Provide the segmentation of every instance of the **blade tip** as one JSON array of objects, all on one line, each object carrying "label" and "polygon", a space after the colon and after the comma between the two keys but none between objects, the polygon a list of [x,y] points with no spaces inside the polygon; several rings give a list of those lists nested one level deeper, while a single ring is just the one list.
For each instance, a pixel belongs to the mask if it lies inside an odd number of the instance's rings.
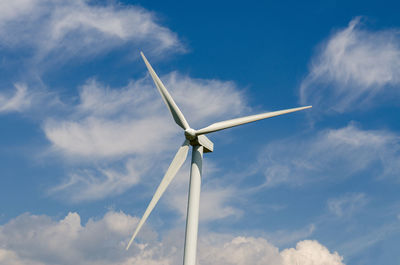
[{"label": "blade tip", "polygon": [[146,63],[147,61],[147,59],[142,51],[140,51],[140,54],[142,58]]},{"label": "blade tip", "polygon": [[133,241],[132,239],[128,244],[126,248],[126,251],[129,250],[130,247]]}]

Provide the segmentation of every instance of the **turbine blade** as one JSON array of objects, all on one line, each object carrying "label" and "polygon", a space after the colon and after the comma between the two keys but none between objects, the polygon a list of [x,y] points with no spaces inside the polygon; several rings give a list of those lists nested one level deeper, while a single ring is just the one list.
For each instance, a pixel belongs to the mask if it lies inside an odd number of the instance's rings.
[{"label": "turbine blade", "polygon": [[200,135],[210,133],[221,130],[233,127],[252,122],[268,118],[285,114],[310,108],[313,106],[307,106],[303,107],[295,108],[283,110],[271,112],[248,116],[229,120],[215,123],[196,131],[196,135]]},{"label": "turbine blade", "polygon": [[127,251],[143,225],[152,211],[162,195],[176,174],[183,164],[187,157],[189,148],[189,141],[186,139],[179,149],[175,156],[166,173],[158,187],[154,195],[140,221],[137,227],[126,248]]},{"label": "turbine blade", "polygon": [[184,116],[174,101],[172,97],[161,81],[144,55],[141,51],[141,55],[152,78],[156,86],[164,101],[171,113],[176,123],[185,130],[189,128],[190,128]]}]

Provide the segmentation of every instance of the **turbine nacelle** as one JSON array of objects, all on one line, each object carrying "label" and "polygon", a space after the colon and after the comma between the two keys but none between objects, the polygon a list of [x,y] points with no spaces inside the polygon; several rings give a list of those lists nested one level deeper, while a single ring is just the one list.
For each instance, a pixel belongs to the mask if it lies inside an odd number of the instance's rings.
[{"label": "turbine nacelle", "polygon": [[197,131],[191,128],[189,128],[185,130],[184,133],[186,139],[190,141],[191,141],[195,140],[197,136],[196,132]]},{"label": "turbine nacelle", "polygon": [[204,135],[197,135],[197,131],[191,128],[189,128],[184,131],[185,138],[190,142],[190,145],[194,146],[199,145],[204,147],[204,153],[212,152],[213,150],[213,142],[210,140]]}]

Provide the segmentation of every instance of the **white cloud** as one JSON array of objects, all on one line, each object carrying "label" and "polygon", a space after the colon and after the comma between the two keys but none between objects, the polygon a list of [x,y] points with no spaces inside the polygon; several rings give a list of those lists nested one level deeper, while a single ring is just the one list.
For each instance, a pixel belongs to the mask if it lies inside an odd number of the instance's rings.
[{"label": "white cloud", "polygon": [[[120,89],[114,89],[104,86],[94,80],[90,80],[81,88],[79,97],[80,101],[78,105],[72,107],[73,113],[69,119],[49,119],[44,125],[44,130],[48,139],[52,142],[55,149],[66,154],[77,155],[89,157],[111,157],[121,155],[140,153],[141,154],[163,150],[171,138],[179,132],[179,128],[175,125],[152,84],[142,79],[134,82],[130,82],[128,86]],[[224,82],[216,80],[193,79],[187,76],[183,76],[176,73],[172,73],[164,78],[168,87],[179,105],[181,106],[188,121],[197,123],[202,122],[206,125],[205,121],[218,118],[232,117],[241,113],[247,108],[241,93],[233,82]]]},{"label": "white cloud", "polygon": [[[182,135],[170,116],[150,78],[146,77],[129,83],[126,87],[116,89],[108,87],[93,79],[89,80],[80,88],[77,104],[58,102],[58,110],[48,106],[46,101],[34,102],[34,104],[46,109],[41,116],[43,130],[52,147],[45,154],[60,155],[69,167],[66,179],[61,180],[58,185],[50,189],[50,193],[66,197],[73,201],[101,199],[105,197],[122,193],[139,182],[139,175],[148,174],[151,167],[152,174],[162,176],[162,167],[181,141],[177,138]],[[155,14],[137,6],[111,2],[99,4],[84,0],[68,1],[38,0],[17,0],[10,4],[0,3],[0,46],[3,51],[16,51],[23,56],[24,61],[28,57],[30,69],[34,71],[41,67],[40,63],[54,62],[91,56],[96,56],[100,53],[124,49],[137,49],[145,46],[154,57],[162,52],[177,51],[184,50],[175,33],[160,24]],[[192,125],[201,124],[205,126],[214,119],[230,118],[247,110],[243,94],[233,82],[209,79],[197,79],[174,72],[161,77]],[[25,110],[30,103],[26,88],[20,85],[15,96],[0,96],[0,111]],[[36,73],[23,78],[34,77],[39,80],[41,75]]]},{"label": "white cloud", "polygon": [[265,185],[270,187],[284,183],[296,186],[312,181],[323,179],[340,180],[358,173],[364,173],[377,178],[388,177],[398,177],[399,168],[400,150],[399,136],[385,130],[363,130],[357,127],[353,124],[350,124],[345,128],[325,130],[312,137],[291,138],[275,142],[267,145],[259,158],[259,164],[261,171],[265,174],[266,180]]},{"label": "white cloud", "polygon": [[291,248],[280,251],[266,240],[262,238],[246,237],[234,237],[218,235],[210,235],[199,242],[199,264],[204,265],[212,264],[229,265],[244,265],[248,264],[263,265],[311,265],[315,264],[328,265],[343,265],[342,261],[343,259],[337,252],[331,253],[327,248],[316,241],[307,240],[301,241],[297,244],[296,249]]},{"label": "white cloud", "polygon": [[207,221],[220,219],[229,217],[230,218],[236,217],[240,217],[243,212],[237,208],[233,206],[232,200],[237,196],[238,192],[237,190],[231,187],[217,187],[212,189],[204,189],[201,199],[200,212],[200,221]]},{"label": "white cloud", "polygon": [[168,29],[158,24],[156,16],[143,8],[131,5],[125,6],[117,2],[103,5],[96,5],[87,0],[65,1],[43,0],[16,0],[9,3],[3,1],[0,5],[0,42],[4,48],[11,49],[29,48],[33,49],[36,59],[42,60],[49,55],[53,59],[68,58],[72,56],[85,57],[125,45],[136,47],[144,46],[154,53],[158,53],[168,50],[184,50],[176,35]]},{"label": "white cloud", "polygon": [[84,200],[94,200],[103,198],[109,196],[115,196],[120,194],[139,182],[141,175],[148,170],[147,165],[143,163],[140,159],[128,159],[122,169],[116,167],[112,168],[93,168],[79,169],[69,174],[68,179],[64,182],[50,189],[49,194],[56,196],[60,191],[63,192],[68,191],[67,194],[73,194],[73,196],[68,196],[69,200],[73,202],[78,202]]},{"label": "white cloud", "polygon": [[[127,114],[132,115],[143,114],[150,111],[155,112],[161,105],[161,101],[157,100],[155,91],[147,79],[145,78],[129,82],[129,83],[126,87],[118,88],[111,88],[99,82],[95,79],[90,79],[79,89],[79,103],[76,107],[76,111],[79,116],[88,115],[98,117]],[[155,104],[156,101],[160,104]],[[136,105],[136,108],[131,107]]]},{"label": "white cloud", "polygon": [[352,20],[346,28],[335,33],[320,47],[319,51],[312,60],[309,74],[302,82],[300,89],[301,103],[310,104],[318,108],[318,112],[333,111],[344,112],[353,109],[362,108],[372,105],[385,95],[398,95],[398,87],[400,83],[400,37],[397,29],[390,30],[372,31],[363,29],[359,17]]},{"label": "white cloud", "polygon": [[167,120],[157,117],[150,117],[149,119],[133,120],[124,120],[114,121],[106,119],[100,119],[89,117],[79,122],[71,121],[58,122],[53,120],[47,122],[44,128],[47,138],[53,143],[55,148],[60,151],[68,154],[91,158],[102,157],[108,157],[132,154],[147,154],[150,152],[159,152],[166,148],[172,131]]},{"label": "white cloud", "polygon": [[260,265],[274,264],[278,265],[283,263],[278,249],[263,238],[244,237],[226,238],[217,235],[210,238],[204,239],[199,243],[199,264],[204,265],[212,264],[229,265],[245,265],[249,264]]},{"label": "white cloud", "polygon": [[343,217],[351,215],[362,207],[367,203],[367,199],[364,193],[348,193],[336,198],[330,198],[327,203],[329,211],[333,213],[335,215],[339,217]]},{"label": "white cloud", "polygon": [[[45,264],[117,264],[126,258],[127,254],[124,248],[127,236],[138,222],[137,218],[131,217],[120,212],[108,212],[102,219],[98,220],[90,219],[83,227],[80,217],[77,213],[70,213],[63,219],[59,221],[55,221],[47,216],[40,216],[25,214],[18,217],[1,226],[0,231],[0,239],[3,252],[8,253],[10,260],[7,260],[7,264],[14,262],[19,265],[18,260],[24,260],[29,262],[20,264],[28,264],[32,263]],[[152,238],[152,231],[147,231],[149,237]]]},{"label": "white cloud", "polygon": [[32,95],[28,92],[27,86],[24,84],[15,84],[15,94],[11,96],[3,95],[5,94],[0,94],[0,113],[3,112],[21,111],[25,110],[30,107],[32,99]]},{"label": "white cloud", "polygon": [[[70,213],[64,218],[58,221],[54,220],[47,216],[41,216],[25,214],[11,220],[0,227],[0,261],[5,264],[16,265],[28,264],[39,265],[65,265],[74,264],[91,265],[98,264],[119,265],[123,264],[128,265],[171,265],[181,262],[183,242],[180,234],[172,231],[162,240],[157,240],[157,234],[146,225],[138,238],[142,243],[135,242],[129,251],[125,251],[125,247],[131,233],[138,221],[137,217],[132,217],[121,212],[111,212],[106,213],[101,219],[90,219],[86,224],[82,224],[78,213]],[[247,264],[274,265],[307,265],[311,264],[342,265],[342,259],[336,252],[332,253],[325,247],[316,241],[302,241],[298,243],[296,249],[288,249],[281,251],[263,238],[245,237],[235,237],[225,234],[205,233],[199,237],[198,263],[202,265],[214,264],[227,265],[243,265]]]},{"label": "white cloud", "polygon": [[177,72],[174,72],[162,77],[167,88],[170,89],[172,94],[191,126],[195,128],[199,127],[204,127],[213,122],[229,117],[229,118],[238,116],[245,111],[249,111],[244,93],[236,85],[233,81],[223,81],[215,79],[207,79],[193,78],[180,74]]},{"label": "white cloud", "polygon": [[5,249],[0,248],[0,264],[15,265],[29,264],[30,265],[43,265],[43,263],[41,262],[36,262],[28,259],[24,259],[18,256],[18,254],[14,251],[12,251]]},{"label": "white cloud", "polygon": [[283,264],[287,265],[291,264],[295,265],[314,265],[318,264],[323,265],[342,265],[343,258],[336,252],[332,253],[324,246],[318,243],[317,241],[306,240],[298,243],[295,248],[286,249],[280,253],[283,259]]},{"label": "white cloud", "polygon": [[72,112],[70,117],[62,118],[57,117],[46,121],[43,127],[46,136],[52,143],[54,149],[66,155],[85,157],[93,159],[121,156],[132,154],[141,154],[161,152],[167,147],[173,133],[177,131],[163,109],[162,102],[155,93],[148,93],[155,90],[148,84],[141,80],[129,83],[127,87],[116,89],[108,88],[93,80],[89,80],[80,90],[80,101],[78,105],[70,107]]},{"label": "white cloud", "polygon": [[[74,201],[99,199],[114,194],[119,194],[138,182],[139,175],[146,174],[150,168],[160,176],[164,174],[162,166],[165,161],[170,162],[176,149],[183,138],[183,134],[173,120],[149,77],[131,82],[125,87],[115,89],[105,86],[95,80],[89,80],[80,88],[79,97],[79,102],[75,105],[70,106],[70,114],[66,117],[55,116],[46,120],[43,125],[43,129],[47,138],[51,143],[52,154],[60,154],[68,160],[78,162],[79,166],[69,174],[69,178],[52,190],[67,192]],[[233,82],[225,82],[217,80],[195,79],[174,72],[162,78],[190,123],[208,125],[211,119],[225,119],[239,114],[248,109],[240,91]],[[224,217],[232,213],[233,209],[222,206],[224,201],[230,196],[231,191],[210,191],[209,196],[204,197],[220,198],[221,206],[214,209],[223,209],[218,216]],[[118,161],[127,161],[128,159],[136,161],[131,169],[117,165]],[[153,165],[156,159],[158,164]]]}]

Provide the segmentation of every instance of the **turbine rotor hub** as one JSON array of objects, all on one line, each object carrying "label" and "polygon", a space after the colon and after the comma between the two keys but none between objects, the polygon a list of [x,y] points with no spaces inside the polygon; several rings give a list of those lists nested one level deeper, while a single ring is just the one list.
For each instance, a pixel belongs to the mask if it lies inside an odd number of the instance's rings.
[{"label": "turbine rotor hub", "polygon": [[184,133],[187,140],[191,141],[195,139],[196,139],[197,135],[196,136],[196,131],[194,129],[190,128],[186,129]]}]

